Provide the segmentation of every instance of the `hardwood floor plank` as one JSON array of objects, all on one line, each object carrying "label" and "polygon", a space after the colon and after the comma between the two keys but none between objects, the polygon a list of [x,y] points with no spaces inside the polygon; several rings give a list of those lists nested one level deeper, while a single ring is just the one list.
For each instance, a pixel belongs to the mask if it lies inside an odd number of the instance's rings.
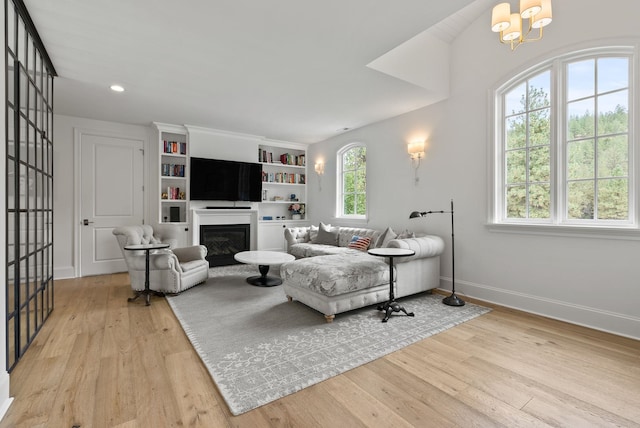
[{"label": "hardwood floor plank", "polygon": [[131,360],[131,354],[122,353],[103,358],[100,362],[100,369],[97,381],[96,395],[94,415],[92,426],[97,427],[108,427],[120,425],[136,419],[136,401],[134,391],[134,384],[135,380]]},{"label": "hardwood floor plank", "polygon": [[567,402],[555,398],[547,400],[537,397],[527,404],[523,410],[553,426],[572,427],[615,427],[636,428],[640,425],[627,419],[621,418],[595,408],[586,408],[582,406],[573,407]]},{"label": "hardwood floor plank", "polygon": [[633,422],[618,414],[610,412],[591,403],[581,400],[575,396],[549,386],[544,378],[529,378],[518,373],[504,369],[498,373],[499,366],[479,358],[473,357],[467,361],[469,368],[474,371],[483,373],[499,378],[492,388],[482,390],[486,395],[499,397],[501,393],[496,394],[496,391],[503,391],[507,389],[509,384],[517,384],[523,392],[532,397],[522,408],[523,411],[549,423],[555,423],[547,418],[542,418],[543,414],[529,409],[538,409],[538,407],[531,407],[533,403],[550,403],[549,407],[561,408],[567,414],[563,417],[568,421],[573,420],[589,421],[588,425],[579,426],[602,426],[604,421],[611,421],[604,424],[609,425],[629,427],[635,426]]},{"label": "hardwood floor plank", "polygon": [[175,397],[180,413],[180,420],[185,427],[209,427],[226,426],[227,419],[219,406],[227,404],[218,402],[214,394],[215,387],[208,373],[203,370],[189,370],[190,367],[201,367],[197,358],[190,350],[166,355],[165,362],[171,383],[172,393]]},{"label": "hardwood floor plank", "polygon": [[428,382],[405,371],[398,365],[387,359],[380,359],[371,363],[372,367],[386,379],[395,381],[402,385],[406,392],[426,405],[432,408],[441,415],[457,425],[468,426],[468,427],[477,426],[481,427],[492,426],[498,427],[502,425],[496,421],[489,418],[482,413],[438,389]]},{"label": "hardwood floor plank", "polygon": [[[288,396],[283,399],[278,414],[284,411],[290,421],[291,427],[329,427],[339,421],[342,426],[357,428],[366,428],[366,425],[339,402],[330,395],[319,393],[323,390],[319,383],[310,387]],[[261,411],[268,416],[269,420],[274,420],[274,414],[269,406],[265,406]],[[283,420],[279,415],[278,419]]]},{"label": "hardwood floor plank", "polygon": [[234,427],[243,428],[361,426],[372,427],[535,426],[611,426],[640,427],[640,411],[636,403],[640,393],[640,342],[493,305],[493,311],[377,360],[243,414],[233,417],[165,299],[155,297],[148,308],[142,301],[126,302],[131,293],[127,273],[56,281],[56,308],[11,376],[11,395],[16,398],[1,423],[0,427],[117,427],[122,428],[171,426]]},{"label": "hardwood floor plank", "polygon": [[[636,405],[637,399],[640,395],[640,383],[615,374],[603,366],[579,365],[580,359],[558,354],[547,346],[539,346],[536,352],[532,352],[531,345],[523,333],[524,343],[508,343],[503,340],[492,340],[488,338],[476,338],[473,344],[477,349],[476,355],[482,357],[487,361],[494,361],[498,365],[512,371],[521,373],[529,378],[542,380],[546,386],[576,397],[581,400],[595,405],[610,412],[621,415],[632,420],[640,420],[640,408]],[[522,355],[521,359],[515,360],[504,355]]]},{"label": "hardwood floor plank", "polygon": [[417,389],[411,389],[408,385],[404,385],[401,377],[390,380],[388,376],[383,376],[380,367],[374,367],[374,362],[360,367],[343,374],[354,383],[366,391],[377,400],[385,403],[410,424],[414,426],[427,426],[450,427],[456,426],[455,422],[443,416],[429,404],[414,396]]},{"label": "hardwood floor plank", "polygon": [[542,419],[513,407],[503,401],[492,396],[483,391],[470,386],[456,395],[455,399],[484,414],[493,421],[508,427],[539,428],[546,428],[552,426],[544,422]]},{"label": "hardwood floor plank", "polygon": [[70,357],[64,369],[64,373],[49,416],[49,422],[54,425],[53,421],[58,421],[58,426],[91,425],[93,421],[93,414],[95,405],[96,387],[99,369],[99,344],[102,340],[102,334],[92,335],[88,333],[77,334]]},{"label": "hardwood floor plank", "polygon": [[383,402],[377,400],[366,391],[360,388],[345,376],[337,376],[323,382],[319,386],[326,391],[326,393],[345,406],[367,427],[381,427],[408,428],[413,427],[405,419],[398,415],[389,407]]}]

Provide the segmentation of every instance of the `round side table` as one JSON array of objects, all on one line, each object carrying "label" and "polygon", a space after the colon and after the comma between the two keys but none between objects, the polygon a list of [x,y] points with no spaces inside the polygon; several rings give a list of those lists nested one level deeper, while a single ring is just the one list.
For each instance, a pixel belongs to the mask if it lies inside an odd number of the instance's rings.
[{"label": "round side table", "polygon": [[378,306],[377,309],[386,312],[382,322],[387,322],[390,316],[394,312],[403,312],[405,315],[413,317],[415,313],[411,312],[407,312],[404,307],[395,301],[394,290],[394,276],[393,261],[394,257],[406,257],[415,255],[415,251],[407,249],[397,248],[376,248],[368,250],[368,254],[376,256],[385,257],[389,258],[390,274],[390,287],[389,300],[383,304]]}]

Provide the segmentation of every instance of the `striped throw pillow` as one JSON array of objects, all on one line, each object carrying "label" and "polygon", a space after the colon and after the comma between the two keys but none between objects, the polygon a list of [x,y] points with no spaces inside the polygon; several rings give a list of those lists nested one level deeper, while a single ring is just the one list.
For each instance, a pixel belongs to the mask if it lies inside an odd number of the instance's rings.
[{"label": "striped throw pillow", "polygon": [[365,237],[353,236],[349,244],[348,243],[348,248],[350,248],[362,251],[367,251],[371,243],[371,238],[367,237]]}]

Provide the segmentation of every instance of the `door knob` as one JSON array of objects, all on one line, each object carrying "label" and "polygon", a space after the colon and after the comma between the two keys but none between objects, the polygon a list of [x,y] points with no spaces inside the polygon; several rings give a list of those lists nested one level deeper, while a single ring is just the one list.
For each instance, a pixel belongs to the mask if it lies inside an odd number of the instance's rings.
[{"label": "door knob", "polygon": [[92,224],[95,222],[91,221],[91,223],[88,219],[84,219],[83,221],[83,225],[86,226],[90,225],[88,224]]}]

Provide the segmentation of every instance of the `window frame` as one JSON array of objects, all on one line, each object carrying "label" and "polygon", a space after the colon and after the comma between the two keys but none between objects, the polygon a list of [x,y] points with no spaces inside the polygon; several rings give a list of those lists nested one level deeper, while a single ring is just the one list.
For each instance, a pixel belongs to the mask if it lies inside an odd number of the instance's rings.
[{"label": "window frame", "polygon": [[[638,48],[636,44],[632,45],[627,45],[599,47],[569,52],[541,62],[518,73],[493,89],[489,91],[491,108],[493,119],[490,123],[490,166],[489,170],[491,187],[487,227],[493,231],[516,232],[550,234],[584,234],[596,236],[607,236],[634,239],[640,238],[638,215],[639,198],[636,194],[638,187],[638,154],[636,128],[638,109],[636,93],[638,86]],[[568,106],[566,79],[568,65],[575,62],[592,58],[597,59],[608,57],[625,57],[629,59],[628,105],[629,125],[628,182],[629,216],[627,220],[591,220],[569,219],[567,211],[567,132],[566,115]],[[508,218],[506,214],[506,195],[504,191],[506,183],[506,172],[505,151],[506,147],[505,110],[505,95],[514,88],[546,70],[550,70],[550,116],[552,121],[550,127],[550,219]]]},{"label": "window frame", "polygon": [[[344,155],[349,151],[358,148],[364,148],[367,152],[367,148],[366,144],[358,142],[354,142],[344,146],[337,152],[336,157],[336,218],[346,220],[368,220],[368,186],[365,178],[365,214],[364,215],[356,214],[344,214],[344,199],[343,195],[344,183],[344,167],[343,163]],[[365,177],[367,174],[367,162],[365,159]]]}]

